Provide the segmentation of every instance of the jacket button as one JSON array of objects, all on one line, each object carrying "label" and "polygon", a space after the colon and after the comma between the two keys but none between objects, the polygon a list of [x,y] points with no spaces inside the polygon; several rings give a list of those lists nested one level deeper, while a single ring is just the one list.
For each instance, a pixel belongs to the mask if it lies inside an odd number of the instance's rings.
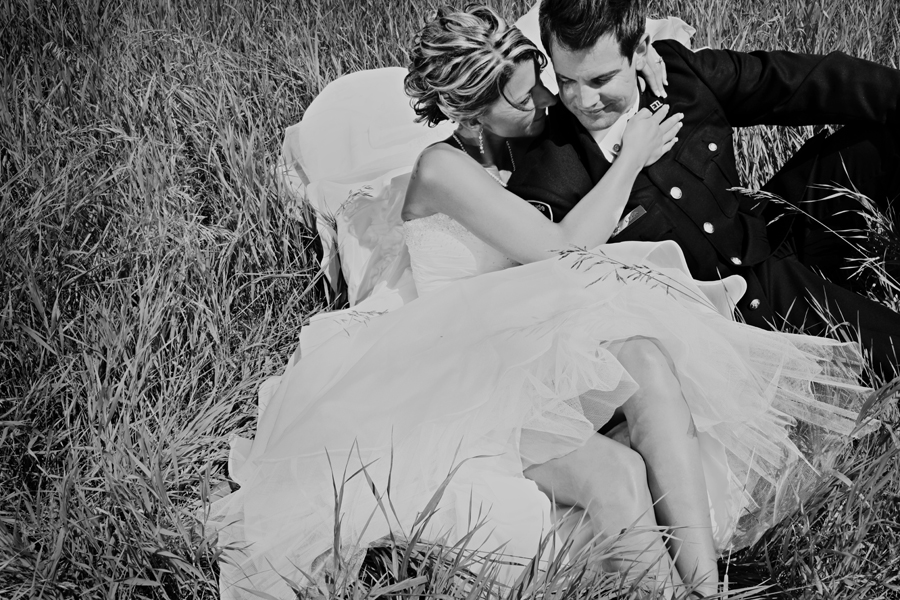
[{"label": "jacket button", "polygon": [[679,187],[672,187],[670,191],[670,196],[676,200],[681,199],[683,194],[682,191]]},{"label": "jacket button", "polygon": [[752,310],[756,310],[759,308],[760,304],[760,300],[758,299],[753,299],[749,304],[749,308]]},{"label": "jacket button", "polygon": [[717,151],[718,147],[716,143],[711,143],[708,145],[708,149],[712,152],[713,152]]},{"label": "jacket button", "polygon": [[742,263],[741,259],[737,257],[733,257],[732,256],[731,261],[734,265],[741,265]]},{"label": "jacket button", "polygon": [[703,227],[704,231],[708,234],[712,234],[715,230],[715,229],[713,224],[709,222],[704,222]]}]

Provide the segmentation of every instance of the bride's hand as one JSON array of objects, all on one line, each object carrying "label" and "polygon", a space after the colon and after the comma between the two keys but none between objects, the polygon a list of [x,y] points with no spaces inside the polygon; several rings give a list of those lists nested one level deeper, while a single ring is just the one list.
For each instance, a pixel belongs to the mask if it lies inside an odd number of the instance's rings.
[{"label": "bride's hand", "polygon": [[635,116],[630,119],[623,135],[622,150],[619,158],[626,158],[636,161],[641,168],[646,167],[654,163],[673,147],[678,140],[677,134],[682,125],[683,113],[678,113],[667,118],[670,106],[666,105],[654,114],[647,107],[639,111]]},{"label": "bride's hand", "polygon": [[657,52],[647,39],[648,48],[645,65],[639,72],[647,83],[654,94],[660,97],[666,98],[667,94],[664,87],[668,84],[666,67],[662,58]]}]

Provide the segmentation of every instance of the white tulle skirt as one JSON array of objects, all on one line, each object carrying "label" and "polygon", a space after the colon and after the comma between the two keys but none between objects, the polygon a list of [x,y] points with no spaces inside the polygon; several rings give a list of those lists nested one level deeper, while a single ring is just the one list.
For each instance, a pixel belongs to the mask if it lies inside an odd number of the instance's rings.
[{"label": "white tulle skirt", "polygon": [[717,545],[722,549],[751,543],[807,487],[824,440],[849,435],[865,391],[857,384],[858,348],[826,339],[768,332],[734,322],[708,284],[702,289],[686,275],[678,246],[665,242],[615,244],[463,280],[388,313],[345,312],[340,330],[286,370],[261,418],[253,444],[236,442],[230,468],[241,489],[213,505],[210,523],[217,528],[222,555],[222,597],[254,597],[244,590],[261,590],[276,597],[293,597],[283,577],[304,585],[319,571],[337,543],[351,566],[371,542],[391,533],[408,536],[421,512],[440,488],[444,492],[424,536],[454,542],[471,530],[479,515],[487,521],[468,542],[468,547],[503,548],[507,556],[531,558],[551,526],[550,500],[522,475],[523,469],[577,449],[638,387],[608,348],[612,343],[639,337],[654,340],[669,360],[701,436],[713,518]]}]

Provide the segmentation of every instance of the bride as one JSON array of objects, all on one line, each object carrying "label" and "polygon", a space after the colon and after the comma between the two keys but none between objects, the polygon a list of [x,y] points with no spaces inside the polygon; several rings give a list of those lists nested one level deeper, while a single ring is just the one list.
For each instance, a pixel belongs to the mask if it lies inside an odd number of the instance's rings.
[{"label": "bride", "polygon": [[[584,509],[597,539],[617,538],[619,560],[608,566],[626,571],[635,564],[669,593],[683,582],[702,595],[717,592],[716,556],[723,550],[751,543],[776,517],[783,498],[801,494],[807,458],[791,438],[797,420],[825,433],[850,434],[864,389],[857,386],[858,348],[824,339],[769,332],[739,324],[732,319],[733,299],[744,290],[740,278],[705,284],[691,280],[678,247],[673,242],[604,244],[616,226],[637,173],[677,144],[680,115],[640,110],[627,124],[619,157],[598,185],[557,225],[504,188],[522,139],[541,134],[553,97],[539,77],[546,60],[534,44],[486,6],[453,13],[442,11],[417,34],[405,83],[419,118],[433,125],[448,120],[458,124],[449,137],[424,149],[403,185],[402,226],[418,298],[392,311],[344,311],[340,326],[287,368],[262,415],[251,447],[233,453],[229,471],[241,489],[211,507],[223,554],[221,581],[222,597],[253,597],[255,592],[292,598],[288,579],[303,587],[316,584],[335,563],[353,572],[369,544],[388,535],[403,538],[419,525],[426,538],[502,554],[525,565],[552,527],[551,500]],[[652,49],[644,39],[631,62],[635,71],[645,67]],[[425,523],[418,517],[431,498],[441,499]],[[613,438],[595,433],[616,424]]]}]

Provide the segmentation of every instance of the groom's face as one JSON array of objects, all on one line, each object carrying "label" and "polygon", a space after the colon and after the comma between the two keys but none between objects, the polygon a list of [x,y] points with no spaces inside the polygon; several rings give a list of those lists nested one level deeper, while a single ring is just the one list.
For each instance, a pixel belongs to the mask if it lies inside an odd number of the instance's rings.
[{"label": "groom's face", "polygon": [[569,50],[552,41],[550,54],[559,87],[559,96],[565,107],[578,118],[584,127],[590,131],[601,131],[612,126],[621,115],[629,110],[638,98],[637,71],[642,68],[646,57],[646,44],[642,42],[631,61],[621,54],[618,42],[613,34],[607,34],[599,39],[593,46],[583,50]]}]

